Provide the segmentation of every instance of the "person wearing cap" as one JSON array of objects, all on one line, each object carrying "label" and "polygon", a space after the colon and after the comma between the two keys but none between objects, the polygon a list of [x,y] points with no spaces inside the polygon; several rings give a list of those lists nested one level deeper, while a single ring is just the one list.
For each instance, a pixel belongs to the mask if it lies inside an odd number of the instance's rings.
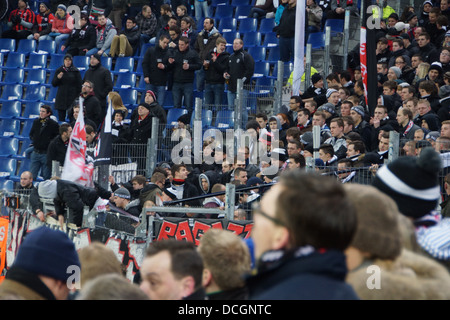
[{"label": "person wearing cap", "polygon": [[73,242],[64,232],[43,226],[36,229],[27,234],[19,247],[13,264],[9,269],[4,281],[0,285],[0,299],[37,300],[67,300],[70,290],[68,285],[75,273],[67,271],[71,268],[76,268],[80,269],[81,266],[77,251]]},{"label": "person wearing cap", "polygon": [[316,73],[311,76],[311,86],[305,90],[305,91],[301,96],[302,99],[307,99],[312,98],[319,95],[323,95],[326,94],[326,90],[324,87],[324,80],[321,74],[320,73]]},{"label": "person wearing cap", "polygon": [[101,119],[103,120],[106,114],[107,101],[107,97],[109,92],[113,91],[113,84],[112,80],[111,71],[102,65],[101,60],[101,56],[98,52],[90,56],[89,67],[85,72],[83,79],[83,81],[91,81],[94,85],[93,89],[96,96],[100,102],[101,108]]},{"label": "person wearing cap", "polygon": [[420,52],[417,44],[414,40],[413,36],[412,36],[409,34],[414,32],[410,30],[410,33],[404,33],[400,34],[400,37],[403,41],[404,47],[409,57],[412,58],[412,56]]},{"label": "person wearing cap", "polygon": [[73,56],[84,55],[90,50],[96,46],[96,34],[95,27],[90,23],[87,14],[81,14],[79,21],[79,28],[74,28],[65,42],[60,49],[61,52],[65,52]]},{"label": "person wearing cap", "polygon": [[157,94],[157,100],[159,105],[163,106],[165,97],[166,87],[168,79],[168,46],[170,39],[168,35],[164,34],[160,36],[156,45],[149,48],[147,50],[144,54],[142,64],[144,80],[146,85],[146,90],[150,90]]},{"label": "person wearing cap", "polygon": [[366,147],[370,147],[371,145],[371,132],[370,125],[365,119],[366,116],[365,111],[363,107],[359,105],[358,105],[351,107],[350,115],[352,118],[354,122],[354,126],[353,127],[355,132],[359,133]]},{"label": "person wearing cap", "polygon": [[58,4],[55,14],[55,18],[53,22],[51,32],[49,35],[55,42],[58,51],[61,49],[62,45],[67,39],[74,28],[74,19],[71,15],[67,13],[67,7],[63,4]]},{"label": "person wearing cap", "polygon": [[[137,226],[141,212],[141,207],[139,199],[132,199],[129,191],[125,187],[121,187],[113,192],[113,201],[115,205],[118,209],[122,210],[129,214],[138,219],[134,219],[124,214],[120,215],[120,220],[121,220],[130,224],[133,226]],[[114,208],[111,207],[111,211],[115,211]]]},{"label": "person wearing cap", "polygon": [[159,100],[157,96],[154,91],[148,89],[145,93],[144,102],[148,104],[150,107],[153,115],[157,117],[159,121],[160,128],[164,128],[167,123],[167,117],[166,112],[162,106],[158,103]]},{"label": "person wearing cap", "polygon": [[33,25],[32,32],[26,39],[33,39],[37,41],[52,39],[48,36],[51,31],[52,25],[55,18],[47,4],[47,3],[43,2],[39,2],[39,12],[35,16],[35,20]]},{"label": "person wearing cap", "polygon": [[73,58],[70,54],[66,54],[63,61],[63,65],[57,68],[51,81],[52,86],[58,88],[56,95],[55,100],[54,108],[58,111],[58,121],[66,121],[67,111],[72,105],[74,101],[79,95],[82,88],[82,80],[80,72],[77,67],[73,66]]},{"label": "person wearing cap", "polygon": [[35,14],[28,6],[27,0],[17,0],[17,8],[10,12],[7,24],[10,30],[3,30],[1,37],[4,38],[8,38],[20,40],[21,39],[25,39],[32,34],[32,30],[35,19]]}]

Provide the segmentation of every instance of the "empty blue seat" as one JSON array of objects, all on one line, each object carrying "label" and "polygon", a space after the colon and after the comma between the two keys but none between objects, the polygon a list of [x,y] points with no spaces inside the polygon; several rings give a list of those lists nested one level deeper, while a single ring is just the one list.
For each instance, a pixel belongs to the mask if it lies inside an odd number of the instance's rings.
[{"label": "empty blue seat", "polygon": [[8,84],[4,86],[3,85],[3,89],[1,97],[0,102],[12,100],[18,100],[22,98],[23,93],[23,89],[22,85],[18,84]]},{"label": "empty blue seat", "polygon": [[269,62],[265,61],[257,61],[256,63],[255,61],[255,66],[254,71],[253,78],[261,77],[270,75],[270,66]]},{"label": "empty blue seat", "polygon": [[263,45],[264,47],[269,48],[278,47],[279,43],[279,39],[277,37],[275,32],[264,33]]},{"label": "empty blue seat", "polygon": [[[147,52],[148,49],[155,46],[155,44],[149,43],[144,43],[140,49],[140,57],[144,57],[146,52]],[[203,22],[200,24],[197,25],[202,28],[203,28]]]},{"label": "empty blue seat", "polygon": [[234,17],[239,20],[248,18],[249,15],[252,7],[253,6],[248,4],[246,5],[240,5],[236,7],[236,9]]},{"label": "empty blue seat", "polygon": [[324,48],[325,44],[325,34],[320,32],[321,33],[313,33],[309,34],[307,42],[309,44],[311,44],[311,49],[317,50],[320,49]]},{"label": "empty blue seat", "polygon": [[112,68],[112,59],[113,58],[109,57],[102,56],[101,58],[101,62],[102,66],[103,66],[109,70]]},{"label": "empty blue seat", "polygon": [[[202,124],[202,128],[208,128],[211,126],[213,117],[213,113],[212,110],[209,110],[203,109],[202,112],[201,120]],[[196,113],[192,112],[191,119],[191,127],[193,126],[195,118],[195,114]]]},{"label": "empty blue seat", "polygon": [[223,32],[222,34],[223,38],[227,41],[227,47],[232,47],[233,43],[236,38],[240,38],[240,33],[238,32]]},{"label": "empty blue seat", "polygon": [[271,32],[273,32],[273,28],[275,27],[275,19],[273,18],[263,18],[260,23],[259,30],[259,32],[263,33],[263,34]]},{"label": "empty blue seat", "polygon": [[168,110],[167,115],[167,128],[172,128],[177,126],[178,122],[178,118],[183,115],[188,113],[188,111],[187,109],[179,108],[172,108]]},{"label": "empty blue seat", "polygon": [[121,97],[124,105],[127,107],[137,104],[137,98],[138,92],[136,89],[132,88],[121,88],[117,90],[117,91]]},{"label": "empty blue seat", "polygon": [[233,18],[229,19],[227,19],[219,21],[218,30],[220,33],[229,32],[236,32],[237,30],[237,19]]},{"label": "empty blue seat", "polygon": [[134,73],[119,73],[117,76],[117,78],[114,87],[115,90],[122,88],[134,88],[136,85],[136,74]]},{"label": "empty blue seat", "polygon": [[3,190],[7,192],[13,192],[14,190],[14,181],[9,179],[3,178],[1,179],[0,180],[0,190]]},{"label": "empty blue seat", "polygon": [[40,54],[55,54],[56,52],[56,42],[53,40],[40,40],[38,43],[37,47],[36,52]]},{"label": "empty blue seat", "polygon": [[19,40],[16,52],[23,53],[27,56],[31,55],[29,54],[36,51],[37,43],[36,45],[36,40],[32,39],[22,39],[20,40]]},{"label": "empty blue seat", "polygon": [[243,34],[244,48],[247,48],[255,46],[260,46],[262,37],[261,38],[261,34],[262,33],[254,31],[256,32],[247,32]]},{"label": "empty blue seat", "polygon": [[[291,62],[285,62],[283,65],[283,79],[288,79],[293,70],[294,66],[295,65]],[[273,65],[275,66],[274,67],[271,78],[277,78],[278,70],[278,63],[277,63]]]},{"label": "empty blue seat", "polygon": [[26,60],[26,56],[24,53],[14,52],[9,52],[8,56],[6,61],[2,67],[3,70],[20,68],[24,68],[25,66]]},{"label": "empty blue seat", "polygon": [[325,21],[324,28],[328,27],[329,25],[331,33],[332,32],[339,33],[342,33],[344,30],[344,20],[342,19],[326,19]]},{"label": "empty blue seat", "polygon": [[21,117],[18,119],[24,120],[38,118],[40,114],[40,107],[45,104],[44,103],[39,101],[30,101],[32,102],[27,102],[25,105],[25,109],[24,109],[22,117]]},{"label": "empty blue seat", "polygon": [[163,106],[164,109],[168,109],[172,108],[174,103],[173,102],[173,96],[171,91],[166,91],[165,97],[164,101]]},{"label": "empty blue seat", "polygon": [[[9,158],[17,154],[19,147],[19,141],[17,138],[5,137],[1,136],[3,137],[0,137],[0,158]],[[1,167],[0,170],[2,170]]]},{"label": "empty blue seat", "polygon": [[210,7],[214,8],[218,6],[224,6],[229,4],[229,0],[212,0],[210,6]]},{"label": "empty blue seat", "polygon": [[114,69],[112,72],[116,74],[120,73],[133,72],[134,70],[134,58],[132,57],[118,57],[116,60],[114,67]]},{"label": "empty blue seat", "polygon": [[225,5],[218,5],[215,10],[213,18],[218,19],[224,19],[233,18],[234,11],[234,7],[233,6]]},{"label": "empty blue seat", "polygon": [[7,69],[5,73],[4,77],[0,83],[0,85],[13,84],[18,84],[23,82],[24,81],[25,73],[24,69]]},{"label": "empty blue seat", "polygon": [[46,97],[42,102],[46,104],[47,105],[53,106],[55,102],[56,94],[58,90],[58,87],[56,87],[50,86],[49,91]]},{"label": "empty blue seat", "polygon": [[217,112],[216,117],[214,124],[215,128],[221,130],[231,129],[234,128],[234,111],[228,110],[221,110]]},{"label": "empty blue seat", "polygon": [[48,66],[47,69],[48,71],[55,70],[63,65],[64,55],[62,54],[52,54],[50,57],[50,61]]},{"label": "empty blue seat", "polygon": [[248,48],[248,52],[253,58],[255,62],[258,61],[265,61],[266,59],[266,48],[264,47],[259,46],[256,46]]},{"label": "empty blue seat", "polygon": [[36,69],[43,69],[45,70],[47,66],[48,56],[47,54],[41,54],[31,53],[29,57],[25,70]]},{"label": "empty blue seat", "polygon": [[34,85],[38,84],[45,85],[46,83],[47,73],[45,69],[32,69],[27,72],[26,81],[27,82],[23,85]]},{"label": "empty blue seat", "polygon": [[46,94],[46,86],[39,84],[32,84],[28,85],[22,99],[19,99],[24,103],[26,103],[36,101],[41,101],[45,100]]},{"label": "empty blue seat", "polygon": [[138,76],[139,76],[143,75],[143,68],[142,64],[143,60],[143,57],[137,59],[137,63],[136,70],[133,72]]},{"label": "empty blue seat", "polygon": [[22,173],[26,171],[30,171],[30,167],[31,161],[30,159],[26,159],[24,155],[24,152],[20,152],[21,154],[21,156],[15,156],[17,157],[13,158],[17,160],[17,175],[13,175],[9,177],[10,178],[6,180],[4,179],[1,180],[9,181],[14,182],[12,181],[18,182],[20,181],[20,177]]},{"label": "empty blue seat", "polygon": [[8,119],[19,118],[21,115],[22,111],[22,107],[21,103],[17,100],[13,100],[7,101],[9,100],[2,102],[2,106],[0,109],[0,119]]},{"label": "empty blue seat", "polygon": [[0,52],[7,54],[16,50],[16,40],[14,39],[0,38]]},{"label": "empty blue seat", "polygon": [[135,88],[140,92],[145,92],[146,90],[146,84],[143,76],[141,76],[139,77],[138,86]]},{"label": "empty blue seat", "polygon": [[73,65],[79,69],[80,71],[82,70],[86,70],[89,68],[90,58],[91,57],[85,56],[74,56],[73,59]]},{"label": "empty blue seat", "polygon": [[30,119],[23,119],[22,122],[22,128],[17,136],[17,138],[22,140],[29,139],[29,133],[33,124],[34,119],[32,118]]},{"label": "empty blue seat", "polygon": [[235,7],[243,6],[247,5],[251,5],[251,2],[248,0],[231,0],[231,5]]},{"label": "empty blue seat", "polygon": [[2,157],[4,158],[0,158],[0,176],[3,177],[7,177],[11,175],[15,175],[17,168],[17,160],[12,158]]},{"label": "empty blue seat", "polygon": [[21,121],[18,119],[1,119],[0,122],[0,137],[15,137],[19,135],[21,128]]},{"label": "empty blue seat", "polygon": [[258,27],[258,20],[255,18],[250,18],[246,17],[248,18],[243,18],[239,19],[238,24],[238,30],[239,32],[244,34],[250,32],[256,32]]},{"label": "empty blue seat", "polygon": [[267,61],[270,63],[275,63],[280,60],[280,52],[279,48],[275,47],[270,49],[269,48],[268,58],[267,56]]}]

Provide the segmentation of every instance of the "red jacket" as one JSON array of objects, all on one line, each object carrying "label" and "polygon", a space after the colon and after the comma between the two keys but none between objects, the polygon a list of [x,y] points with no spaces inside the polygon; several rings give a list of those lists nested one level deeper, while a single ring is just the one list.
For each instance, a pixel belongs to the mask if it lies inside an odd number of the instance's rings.
[{"label": "red jacket", "polygon": [[[27,8],[24,10],[16,9],[12,11],[11,11],[8,22],[13,22],[13,20],[12,20],[14,16],[18,16],[26,22],[28,22],[34,24],[35,20],[35,14],[31,9]],[[21,23],[17,23],[13,25],[13,30],[17,31],[24,30],[30,30],[31,32],[32,27],[28,28],[24,27]]]}]

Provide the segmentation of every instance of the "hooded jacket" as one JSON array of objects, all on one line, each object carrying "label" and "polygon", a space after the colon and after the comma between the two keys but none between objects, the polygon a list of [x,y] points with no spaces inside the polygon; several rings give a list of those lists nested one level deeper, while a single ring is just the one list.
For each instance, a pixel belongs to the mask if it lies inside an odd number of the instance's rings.
[{"label": "hooded jacket", "polygon": [[59,17],[57,13],[53,16],[55,17],[53,21],[52,28],[57,30],[57,32],[64,34],[68,34],[72,31],[74,24],[74,20],[72,16],[66,13],[63,17]]},{"label": "hooded jacket", "polygon": [[135,26],[130,29],[125,28],[119,33],[126,36],[128,41],[133,49],[133,54],[135,54],[136,53],[140,43],[140,37],[141,33],[140,30],[139,25],[136,24]]},{"label": "hooded jacket", "polygon": [[94,26],[88,22],[82,28],[78,29],[73,29],[69,37],[66,41],[65,46],[67,47],[78,48],[80,51],[85,49],[90,50],[96,46],[96,31]]},{"label": "hooded jacket", "polygon": [[105,26],[97,25],[96,28],[96,47],[100,50],[104,51],[110,48],[112,42],[113,36],[117,35],[117,31],[113,24],[112,25],[112,21],[108,18]]},{"label": "hooded jacket", "polygon": [[[450,277],[448,272],[445,268],[434,260],[410,251],[404,250],[398,259],[394,261],[378,260],[372,261],[368,261],[361,267],[353,271],[349,272],[346,280],[355,290],[359,297],[363,300],[446,300],[450,299]],[[377,265],[381,270],[381,289],[371,289],[367,288],[367,281],[370,274],[367,273],[367,267],[371,265]]]},{"label": "hooded jacket", "polygon": [[218,30],[214,27],[209,31],[203,29],[198,35],[195,43],[194,48],[198,53],[201,61],[207,59],[208,53],[210,53],[216,46],[216,41],[220,36],[220,34]]}]

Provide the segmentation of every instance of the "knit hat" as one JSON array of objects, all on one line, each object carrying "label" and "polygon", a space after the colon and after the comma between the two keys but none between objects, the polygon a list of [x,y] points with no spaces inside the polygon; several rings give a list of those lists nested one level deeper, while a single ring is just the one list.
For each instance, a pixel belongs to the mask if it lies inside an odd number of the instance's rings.
[{"label": "knit hat", "polygon": [[259,185],[265,183],[260,178],[256,177],[251,177],[251,178],[247,180],[247,182],[246,187],[250,187]]},{"label": "knit hat", "polygon": [[357,106],[354,106],[350,109],[356,112],[362,116],[363,117],[365,116],[365,112],[363,107],[359,105],[355,105]]},{"label": "knit hat", "polygon": [[330,97],[333,92],[338,92],[338,90],[331,88],[327,90],[326,95],[327,100],[329,97]]},{"label": "knit hat", "polygon": [[39,196],[43,198],[52,199],[56,198],[57,194],[57,181],[55,180],[46,180],[41,182],[40,182],[38,186],[38,192]]},{"label": "knit hat", "polygon": [[440,190],[438,178],[442,165],[441,159],[438,153],[429,147],[422,150],[419,157],[401,157],[386,165],[381,167],[378,171],[373,181],[372,185],[392,197],[397,204],[401,213],[412,218],[417,219],[427,214],[436,208],[440,197]]},{"label": "knit hat", "polygon": [[394,27],[395,27],[396,30],[400,32],[404,30],[405,29],[407,29],[408,30],[410,26],[408,25],[410,24],[404,24],[406,23],[399,21],[401,22],[397,22]]},{"label": "knit hat", "polygon": [[67,53],[66,55],[65,53],[64,60],[67,59],[73,60],[73,56],[72,55]]},{"label": "knit hat", "polygon": [[318,73],[316,73],[311,76],[311,80],[312,84],[314,84],[323,79],[323,77]]},{"label": "knit hat", "polygon": [[407,22],[407,23],[412,19],[417,16],[415,13],[411,12],[412,13],[408,13],[410,14],[406,17],[405,22]]},{"label": "knit hat", "polygon": [[433,5],[432,1],[428,0],[427,0],[423,2],[423,6],[425,6],[425,4],[429,4],[429,5],[433,6]]},{"label": "knit hat", "polygon": [[95,58],[100,62],[101,62],[101,58],[100,54],[97,53],[93,54],[90,56]]},{"label": "knit hat", "polygon": [[66,12],[67,11],[67,7],[63,4],[59,4],[57,7],[57,9],[61,9]]},{"label": "knit hat", "polygon": [[280,148],[276,148],[272,150],[271,154],[271,158],[273,159],[277,159],[281,161],[285,161],[287,160],[287,156],[285,150],[286,149]]},{"label": "knit hat", "polygon": [[45,6],[45,7],[48,11],[49,7],[48,4],[46,2],[42,1],[39,2],[39,7],[41,5]]},{"label": "knit hat", "polygon": [[350,246],[358,249],[362,252],[369,254],[369,258],[374,258],[393,260],[399,256],[402,248],[401,239],[401,234],[399,224],[399,212],[396,203],[387,195],[378,190],[374,187],[369,185],[347,184],[343,185],[356,211],[358,224],[356,231]]},{"label": "knit hat", "polygon": [[411,36],[407,33],[401,33],[400,36],[402,39],[409,39],[407,40],[411,41]]},{"label": "knit hat", "polygon": [[150,104],[143,102],[141,103],[137,106],[142,106],[149,110],[150,111],[151,111],[151,107]]},{"label": "knit hat", "polygon": [[428,139],[435,141],[436,141],[439,136],[440,138],[440,132],[436,131],[432,131],[428,133],[427,133],[425,137],[425,139],[430,140]]},{"label": "knit hat", "polygon": [[331,103],[326,103],[322,105],[316,110],[321,111],[325,111],[333,115],[335,114],[335,106]]},{"label": "knit hat", "polygon": [[80,267],[80,261],[74,244],[64,232],[58,230],[54,230],[47,227],[40,227],[27,234],[19,247],[17,255],[14,260],[13,266],[17,267],[38,275],[42,275],[66,282],[73,274],[68,268],[74,266]]},{"label": "knit hat", "polygon": [[120,188],[115,191],[114,190],[114,195],[121,198],[127,199],[131,199],[131,197],[130,193],[127,188],[121,187]]},{"label": "knit hat", "polygon": [[147,95],[147,93],[151,95],[152,96],[154,101],[156,101],[157,100],[156,95],[152,90],[147,90],[146,93]]},{"label": "knit hat", "polygon": [[428,71],[433,70],[437,70],[439,73],[439,75],[442,75],[443,70],[442,68],[442,64],[439,62],[433,62],[430,66]]},{"label": "knit hat", "polygon": [[190,118],[188,114],[184,114],[178,118],[177,121],[181,122],[186,125],[190,124]]},{"label": "knit hat", "polygon": [[390,70],[394,71],[395,75],[396,73],[397,78],[401,78],[400,77],[402,73],[401,69],[399,67],[393,66],[394,67],[390,67]]}]

